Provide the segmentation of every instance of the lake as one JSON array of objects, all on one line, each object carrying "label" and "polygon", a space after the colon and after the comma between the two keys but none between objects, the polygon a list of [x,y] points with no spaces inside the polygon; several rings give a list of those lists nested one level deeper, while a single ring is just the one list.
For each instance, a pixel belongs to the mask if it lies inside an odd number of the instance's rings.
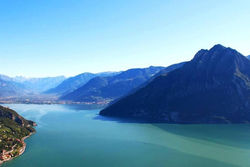
[{"label": "lake", "polygon": [[14,104],[7,104],[3,106],[8,106],[16,111],[27,119],[31,119],[37,122],[36,133],[26,140],[27,146],[25,153],[19,157],[9,162],[3,164],[2,167],[83,167],[98,167],[102,166],[113,167],[214,167],[250,167],[250,125],[183,125],[161,124],[135,123],[123,120],[106,118],[98,115],[99,109],[92,108],[80,105],[48,105]]}]

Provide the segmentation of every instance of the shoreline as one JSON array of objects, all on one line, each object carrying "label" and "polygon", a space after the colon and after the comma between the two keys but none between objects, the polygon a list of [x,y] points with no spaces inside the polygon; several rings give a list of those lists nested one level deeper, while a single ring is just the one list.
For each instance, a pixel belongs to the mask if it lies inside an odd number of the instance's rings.
[{"label": "shoreline", "polygon": [[[13,157],[10,156],[9,158],[2,160],[0,160],[0,166],[5,162],[12,160],[17,157],[21,156],[25,151],[26,150],[26,146],[25,139],[29,138],[29,137],[35,133],[36,132],[33,132],[31,133],[27,136],[23,137],[21,140],[22,145],[23,145],[19,151],[18,155],[17,155]],[[7,152],[8,153],[3,155],[9,155],[10,154],[15,150],[11,150]]]},{"label": "shoreline", "polygon": [[57,98],[53,98],[45,97],[40,99],[40,98],[22,97],[6,97],[4,98],[0,98],[0,104],[79,104],[90,105],[94,104],[105,105],[109,104],[110,102],[114,100],[115,99],[104,99],[100,100],[84,101],[80,101],[64,100],[60,100]]}]

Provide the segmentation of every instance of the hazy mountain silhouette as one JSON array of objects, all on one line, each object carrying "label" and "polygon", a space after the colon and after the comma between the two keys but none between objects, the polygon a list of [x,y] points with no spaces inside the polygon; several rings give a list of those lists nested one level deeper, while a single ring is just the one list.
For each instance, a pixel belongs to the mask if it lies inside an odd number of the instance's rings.
[{"label": "hazy mountain silhouette", "polygon": [[83,102],[97,102],[105,100],[109,101],[120,97],[126,94],[133,89],[137,87],[143,83],[148,80],[154,75],[164,68],[165,67],[154,67],[152,66],[148,68],[142,68],[130,69],[121,73],[117,75],[106,77],[96,77],[92,79],[84,85],[71,93],[67,94],[66,95],[61,97],[61,99],[66,100],[76,101]]},{"label": "hazy mountain silhouette", "polygon": [[28,89],[35,92],[43,92],[49,89],[53,88],[57,86],[66,79],[64,76],[55,76],[57,77],[53,77],[35,78],[30,78],[20,77],[16,77],[12,79],[14,81],[22,84]]},{"label": "hazy mountain silhouette", "polygon": [[73,91],[80,87],[86,83],[91,79],[98,76],[111,76],[116,74],[120,72],[106,72],[94,74],[95,73],[88,73],[86,72],[67,79],[62,82],[62,83],[57,86],[46,91],[44,92],[50,94],[55,94],[64,95]]},{"label": "hazy mountain silhouette", "polygon": [[1,75],[0,80],[0,97],[15,96],[19,95],[23,95],[29,93],[30,91],[26,89],[24,85],[16,82],[14,82],[5,78],[7,80],[1,79],[3,78]]}]

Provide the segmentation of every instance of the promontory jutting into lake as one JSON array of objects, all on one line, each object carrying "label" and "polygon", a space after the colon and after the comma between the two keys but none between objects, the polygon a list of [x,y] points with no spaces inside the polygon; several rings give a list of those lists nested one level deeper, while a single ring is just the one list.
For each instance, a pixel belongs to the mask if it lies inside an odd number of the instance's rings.
[{"label": "promontory jutting into lake", "polygon": [[72,1],[60,0],[44,0],[42,1],[2,1],[0,7],[0,54],[1,58],[0,75],[0,167],[250,167],[250,46],[250,21],[250,2],[228,1],[224,0],[218,1],[156,1],[134,0],[120,1],[98,0],[76,0]]}]

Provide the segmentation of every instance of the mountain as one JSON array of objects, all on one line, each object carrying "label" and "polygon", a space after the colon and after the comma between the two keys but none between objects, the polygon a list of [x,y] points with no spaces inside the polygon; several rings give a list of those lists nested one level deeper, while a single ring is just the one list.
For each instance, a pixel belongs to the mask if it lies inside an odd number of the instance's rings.
[{"label": "mountain", "polygon": [[98,76],[111,76],[119,73],[117,72],[105,72],[101,73],[96,73],[98,74],[90,73],[83,73],[73,77],[71,77],[65,80],[60,84],[57,86],[46,91],[45,92],[45,93],[50,94],[56,94],[63,95],[71,92],[75,90],[80,87],[86,83],[91,79]]},{"label": "mountain", "polygon": [[250,59],[250,55],[246,57],[248,58],[249,59]]},{"label": "mountain", "polygon": [[12,79],[14,81],[23,84],[26,88],[35,92],[43,92],[49,89],[53,88],[57,86],[61,83],[66,79],[64,76],[58,76],[56,77],[52,77],[36,78],[32,78],[16,77]]},{"label": "mountain", "polygon": [[6,81],[12,81],[14,80],[10,77],[5,75],[0,74],[0,79]]},{"label": "mountain", "polygon": [[5,92],[9,92],[7,94],[7,96],[11,96],[20,95],[27,93],[27,92],[32,93],[39,93],[54,87],[60,84],[66,78],[63,76],[52,77],[38,78],[26,78],[21,76],[15,77],[9,77],[5,75],[0,75],[0,83],[2,83],[0,87],[0,90],[2,87],[2,90],[0,94],[5,94]]},{"label": "mountain", "polygon": [[132,69],[122,72],[119,74],[114,76],[104,77],[96,77],[92,79],[84,85],[81,87],[72,92],[61,97],[62,100],[68,100],[80,102],[101,102],[106,101],[108,102],[115,99],[120,97],[126,94],[133,89],[137,87],[143,83],[148,80],[154,75],[164,68],[162,67],[154,67],[152,66],[148,68],[140,68]]},{"label": "mountain", "polygon": [[[186,62],[183,62],[175,64],[169,66],[165,68],[164,68],[150,78],[146,81],[141,84],[137,87],[136,87],[129,92],[130,93],[124,94],[127,95],[131,94],[135,92],[141,88],[145,86],[155,79],[157,77],[163,75],[167,75],[167,73],[183,66]],[[112,101],[113,104],[115,102],[120,99],[115,99],[117,100]]]},{"label": "mountain", "polygon": [[26,89],[25,86],[19,83],[15,82],[12,81],[7,79],[7,80],[2,79],[2,77],[0,77],[0,97],[4,97],[11,96],[21,95],[29,93],[29,90]]},{"label": "mountain", "polygon": [[100,115],[117,117],[121,117],[139,119],[146,121],[155,122],[182,123],[241,123],[250,122],[250,61],[236,50],[219,45],[216,45],[209,50],[200,50],[191,61],[186,63],[182,67],[163,75],[157,77],[147,85],[134,93],[123,98],[101,111]]},{"label": "mountain", "polygon": [[22,154],[25,149],[25,147],[24,138],[29,136],[30,135],[35,132],[35,129],[32,127],[37,125],[33,122],[25,119],[21,116],[16,113],[15,111],[5,107],[1,106],[0,107],[0,142],[0,164],[11,159],[12,158]]},{"label": "mountain", "polygon": [[150,80],[150,81],[154,79],[159,76],[164,75],[166,75],[170,72],[181,67],[185,64],[186,64],[186,62],[182,62],[180,63],[174,64],[167,67],[161,70],[153,76]]}]

